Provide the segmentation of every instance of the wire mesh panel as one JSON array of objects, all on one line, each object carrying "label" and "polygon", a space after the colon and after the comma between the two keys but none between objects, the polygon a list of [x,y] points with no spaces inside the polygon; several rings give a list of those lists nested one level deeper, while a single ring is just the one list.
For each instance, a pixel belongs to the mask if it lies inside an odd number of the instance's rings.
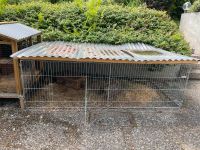
[{"label": "wire mesh panel", "polygon": [[79,71],[82,67],[82,69],[87,65],[82,63],[66,62],[61,62],[39,61],[21,61],[22,77],[24,92],[24,96],[26,99],[27,106],[34,107],[57,108],[73,108],[78,107],[76,108],[84,107],[85,89],[85,82],[86,78],[84,73]]},{"label": "wire mesh panel", "polygon": [[127,64],[103,63],[64,62],[54,61],[43,61],[21,60],[21,67],[24,95],[27,106],[32,107],[59,108],[85,108],[85,110],[88,108],[141,108],[174,107],[180,107],[184,99],[183,93],[186,87],[189,75],[191,69],[191,65],[180,65],[182,64],[174,65],[169,65]]},{"label": "wire mesh panel", "polygon": [[[88,71],[88,75],[91,74],[88,78],[88,87],[87,91],[88,103],[88,107],[92,107],[119,108],[140,108],[153,107],[151,108],[160,107],[176,107],[180,106],[183,100],[183,91],[187,82],[190,69],[190,66],[182,65],[143,65],[123,64],[89,64]],[[102,68],[102,65],[104,66],[98,74],[91,75],[92,69],[90,68]],[[93,65],[93,67],[89,66]]]}]

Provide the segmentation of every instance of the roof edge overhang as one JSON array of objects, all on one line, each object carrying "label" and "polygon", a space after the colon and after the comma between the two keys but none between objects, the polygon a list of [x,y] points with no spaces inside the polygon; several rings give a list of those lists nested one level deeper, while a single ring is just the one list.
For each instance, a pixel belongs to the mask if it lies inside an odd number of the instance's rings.
[{"label": "roof edge overhang", "polygon": [[12,40],[12,41],[17,42],[24,41],[22,40],[28,39],[34,36],[38,36],[42,34],[41,30],[40,33],[39,33],[29,36],[26,37],[18,40],[8,36],[2,35],[4,34],[0,34],[1,37]]},{"label": "roof edge overhang", "polygon": [[41,60],[46,61],[58,61],[75,62],[85,62],[102,63],[118,63],[135,64],[198,64],[200,61],[196,60],[177,60],[161,61],[137,61],[121,60],[117,60],[101,59],[78,59],[70,58],[54,57],[48,57],[44,56],[46,57],[21,57],[19,58],[15,57],[12,59],[23,60],[38,60],[43,61]]},{"label": "roof edge overhang", "polygon": [[19,23],[16,21],[2,21],[4,22],[0,22],[0,25],[5,24],[10,24]]},{"label": "roof edge overhang", "polygon": [[[28,36],[24,38],[20,39],[19,40],[8,36],[6,36],[2,34],[0,34],[1,37],[8,39],[15,42],[19,42],[32,37],[34,36],[38,36],[42,34],[42,31],[39,31],[39,29],[37,34],[34,34],[30,36]],[[19,22],[17,21],[3,21],[5,22],[0,22],[0,25],[11,24],[15,24]]]}]

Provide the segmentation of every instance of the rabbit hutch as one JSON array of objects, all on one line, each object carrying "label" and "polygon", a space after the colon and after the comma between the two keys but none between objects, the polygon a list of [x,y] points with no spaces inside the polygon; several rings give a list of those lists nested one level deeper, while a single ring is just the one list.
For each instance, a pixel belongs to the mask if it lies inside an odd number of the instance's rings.
[{"label": "rabbit hutch", "polygon": [[25,106],[30,108],[65,109],[75,108],[85,110],[86,113],[88,109],[97,108],[171,108],[181,107],[184,97],[183,93],[186,88],[192,64],[198,63],[198,60],[194,58],[166,51],[146,44],[138,43],[119,45],[110,45],[81,43],[56,42],[43,42],[24,49],[11,55],[15,61],[20,61],[23,96],[25,100]]},{"label": "rabbit hutch", "polygon": [[41,32],[39,31],[19,23],[15,22],[0,22],[0,99],[5,99],[16,98],[20,100],[20,105],[22,109],[24,107],[23,102],[23,97],[21,97],[22,89],[20,75],[20,70],[18,60],[13,60],[10,56],[11,54],[29,46],[32,46],[34,42],[38,42],[37,43],[41,41]]}]

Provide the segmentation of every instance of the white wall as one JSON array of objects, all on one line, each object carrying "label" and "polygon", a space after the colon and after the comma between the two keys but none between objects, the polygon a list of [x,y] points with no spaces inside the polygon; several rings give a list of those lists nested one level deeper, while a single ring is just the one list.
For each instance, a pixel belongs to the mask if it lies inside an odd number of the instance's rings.
[{"label": "white wall", "polygon": [[180,25],[180,29],[184,36],[186,41],[189,42],[191,48],[194,49],[194,54],[199,55],[200,57],[200,12],[198,13],[186,13],[182,14],[181,19]]}]

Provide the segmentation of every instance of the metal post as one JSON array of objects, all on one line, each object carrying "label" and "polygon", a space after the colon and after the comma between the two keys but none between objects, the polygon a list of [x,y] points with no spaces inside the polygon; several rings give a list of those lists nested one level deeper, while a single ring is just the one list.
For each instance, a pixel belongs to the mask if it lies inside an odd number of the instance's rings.
[{"label": "metal post", "polygon": [[[84,115],[85,119],[85,124],[87,124],[87,101],[88,103],[87,96],[87,78],[88,80],[87,76],[86,74],[85,89],[85,96],[84,100],[85,100],[84,108],[84,112],[85,116]],[[87,63],[86,65],[86,73],[87,75]]]},{"label": "metal post", "polygon": [[[21,75],[20,77],[22,85],[20,86],[22,86],[22,90],[20,94],[20,105],[24,105],[23,106],[23,110],[25,108],[26,98],[25,97],[24,84],[24,76],[23,78],[24,73],[23,75],[22,64],[23,60],[20,60],[19,63]],[[23,103],[24,104],[22,104],[22,103]]]},{"label": "metal post", "polygon": [[110,95],[110,91],[111,77],[111,62],[109,65],[109,76],[108,87],[108,91],[107,102],[107,106],[109,101]]},{"label": "metal post", "polygon": [[186,81],[185,85],[185,89],[187,89],[188,82],[190,75],[190,74],[192,70],[192,65],[189,65],[189,71],[187,73]]}]

